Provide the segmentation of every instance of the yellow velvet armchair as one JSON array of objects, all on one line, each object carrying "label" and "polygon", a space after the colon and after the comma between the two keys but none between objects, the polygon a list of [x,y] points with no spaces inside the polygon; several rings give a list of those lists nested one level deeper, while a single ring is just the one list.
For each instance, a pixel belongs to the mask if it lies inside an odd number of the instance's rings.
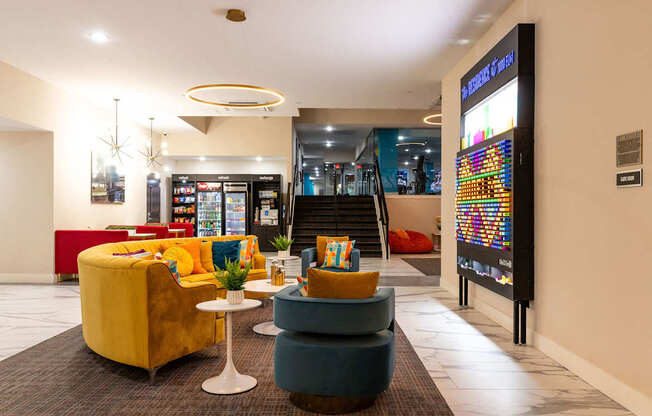
[{"label": "yellow velvet armchair", "polygon": [[[117,362],[147,369],[152,382],[158,368],[171,361],[224,340],[224,320],[222,316],[197,310],[195,304],[222,297],[219,282],[211,275],[192,275],[178,283],[165,264],[152,260],[143,260],[121,256],[113,256],[114,253],[126,253],[143,249],[153,252],[159,251],[162,240],[147,240],[105,244],[90,248],[79,254],[78,258],[83,336],[88,347],[99,355]],[[250,274],[249,279],[266,279],[265,260],[256,247],[254,266],[258,273]],[[202,237],[203,240],[232,239],[228,237]],[[165,239],[182,241],[188,239]]]}]

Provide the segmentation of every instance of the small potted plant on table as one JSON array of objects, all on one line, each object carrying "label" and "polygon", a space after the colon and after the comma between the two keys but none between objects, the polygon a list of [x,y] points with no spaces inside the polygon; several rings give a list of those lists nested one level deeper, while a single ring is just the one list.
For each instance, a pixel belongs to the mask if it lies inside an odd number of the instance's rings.
[{"label": "small potted plant on table", "polygon": [[289,257],[290,253],[290,247],[294,240],[289,239],[285,236],[279,234],[279,235],[275,237],[273,241],[269,241],[278,251],[277,255],[280,259]]},{"label": "small potted plant on table", "polygon": [[251,268],[251,263],[247,264],[244,268],[241,268],[238,260],[232,261],[228,259],[225,259],[225,268],[223,270],[216,266],[216,271],[213,275],[227,291],[226,298],[229,304],[237,305],[242,303],[244,299],[244,285],[247,276]]}]

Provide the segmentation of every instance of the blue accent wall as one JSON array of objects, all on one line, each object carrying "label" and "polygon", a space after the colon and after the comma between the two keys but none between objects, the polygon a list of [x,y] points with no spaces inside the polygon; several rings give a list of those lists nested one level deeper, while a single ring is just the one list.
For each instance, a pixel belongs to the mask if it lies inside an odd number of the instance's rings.
[{"label": "blue accent wall", "polygon": [[383,187],[385,192],[398,192],[396,174],[397,176],[398,160],[397,149],[396,144],[398,140],[399,129],[381,129],[377,131],[378,145],[378,156]]}]

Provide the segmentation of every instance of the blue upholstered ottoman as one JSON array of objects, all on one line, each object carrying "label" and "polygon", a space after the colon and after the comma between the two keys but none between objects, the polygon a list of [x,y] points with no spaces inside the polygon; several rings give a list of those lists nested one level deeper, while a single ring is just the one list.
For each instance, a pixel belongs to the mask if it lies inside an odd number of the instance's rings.
[{"label": "blue upholstered ottoman", "polygon": [[372,405],[376,396],[388,388],[392,378],[394,366],[394,290],[390,288],[379,289],[374,297],[366,299],[329,299],[302,297],[295,285],[276,294],[274,304],[274,324],[284,330],[276,337],[274,362],[275,368],[275,381],[278,387],[291,392],[290,399],[298,407],[322,413],[340,413],[354,411]]}]

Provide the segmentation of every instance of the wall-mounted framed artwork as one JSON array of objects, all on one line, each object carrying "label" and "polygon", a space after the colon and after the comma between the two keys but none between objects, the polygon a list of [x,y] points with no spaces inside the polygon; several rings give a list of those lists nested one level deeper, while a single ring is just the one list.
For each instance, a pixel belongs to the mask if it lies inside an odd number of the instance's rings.
[{"label": "wall-mounted framed artwork", "polygon": [[111,157],[111,153],[102,149],[95,149],[91,154],[91,203],[96,204],[121,204],[125,202],[125,178],[123,170],[119,163],[115,159]]}]

